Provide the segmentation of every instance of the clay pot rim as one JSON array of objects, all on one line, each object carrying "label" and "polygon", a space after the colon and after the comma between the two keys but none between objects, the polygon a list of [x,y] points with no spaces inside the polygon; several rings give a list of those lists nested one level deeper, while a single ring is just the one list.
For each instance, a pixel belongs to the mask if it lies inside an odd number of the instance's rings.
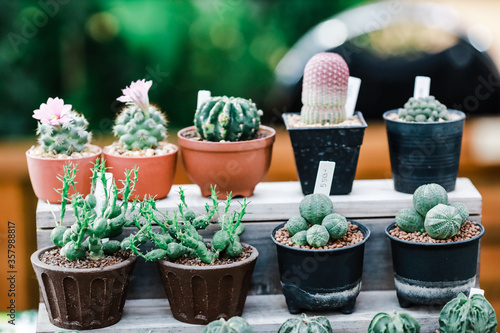
[{"label": "clay pot rim", "polygon": [[279,242],[274,237],[277,230],[283,227],[286,223],[285,221],[279,225],[272,230],[271,234],[271,238],[275,244],[287,250],[299,252],[312,253],[327,253],[336,252],[347,251],[357,246],[362,245],[370,238],[371,232],[369,228],[365,225],[359,222],[350,219],[346,219],[350,222],[358,226],[359,229],[360,225],[362,228],[366,229],[366,233],[362,230],[364,238],[362,241],[352,245],[339,248],[329,249],[308,249],[298,248],[286,245]]},{"label": "clay pot rim", "polygon": [[461,117],[459,119],[440,122],[413,122],[399,121],[387,118],[389,114],[397,113],[399,111],[396,109],[392,109],[394,110],[390,110],[383,113],[383,119],[387,122],[388,122],[396,124],[403,124],[400,126],[435,126],[447,124],[451,124],[464,121],[466,117],[465,113],[459,110],[452,109],[448,109],[448,112],[454,114],[458,115]]},{"label": "clay pot rim", "polygon": [[252,248],[252,252],[250,256],[244,260],[222,265],[198,266],[187,265],[183,264],[174,263],[168,260],[161,259],[156,262],[161,265],[168,266],[178,269],[188,270],[197,272],[215,270],[221,270],[228,269],[240,266],[246,265],[258,259],[259,254],[258,250],[253,246],[245,243],[241,243],[243,247],[248,246]]},{"label": "clay pot rim", "polygon": [[262,138],[243,141],[231,142],[222,142],[202,141],[194,140],[184,137],[185,133],[197,130],[195,126],[190,126],[182,129],[177,133],[178,143],[181,147],[181,148],[198,150],[203,151],[235,151],[256,150],[271,145],[275,140],[276,130],[271,127],[260,124],[259,131],[264,131],[270,133],[270,134]]},{"label": "clay pot rim", "polygon": [[[412,246],[419,247],[451,247],[462,244],[466,243],[473,242],[480,239],[484,234],[485,230],[484,226],[480,223],[474,222],[481,227],[480,233],[476,236],[472,238],[464,240],[452,242],[440,243],[430,243],[414,242],[400,239],[389,234],[390,230],[394,229],[396,222],[392,222],[392,223],[388,225],[385,229],[385,233],[388,238],[392,241]],[[475,221],[470,221],[473,222]]]},{"label": "clay pot rim", "polygon": [[96,145],[90,144],[91,145],[89,146],[96,147],[100,150],[96,153],[91,155],[79,157],[56,158],[52,157],[46,157],[34,156],[29,153],[31,149],[31,148],[26,151],[25,154],[27,158],[30,158],[36,160],[40,160],[61,161],[79,161],[85,159],[93,158],[98,157],[103,153],[103,149],[100,147]]},{"label": "clay pot rim", "polygon": [[129,258],[119,263],[101,268],[76,268],[64,267],[46,264],[40,260],[40,255],[57,247],[53,245],[39,249],[33,253],[30,257],[32,264],[47,270],[65,272],[91,273],[111,271],[125,267],[135,262],[137,258],[137,256],[130,254]]},{"label": "clay pot rim", "polygon": [[355,111],[354,114],[358,116],[362,125],[344,126],[329,126],[307,127],[290,127],[288,123],[288,115],[300,115],[300,112],[283,113],[282,116],[287,131],[306,131],[310,130],[333,131],[339,130],[360,129],[364,129],[368,127],[368,125],[361,111]]},{"label": "clay pot rim", "polygon": [[139,159],[143,160],[150,159],[160,159],[162,158],[171,156],[176,154],[179,150],[178,146],[172,143],[166,143],[175,149],[171,152],[166,154],[151,156],[127,156],[112,154],[105,152],[106,148],[112,146],[110,145],[106,146],[102,149],[102,153],[105,157],[110,156],[115,159],[129,159],[127,160],[135,159]]}]

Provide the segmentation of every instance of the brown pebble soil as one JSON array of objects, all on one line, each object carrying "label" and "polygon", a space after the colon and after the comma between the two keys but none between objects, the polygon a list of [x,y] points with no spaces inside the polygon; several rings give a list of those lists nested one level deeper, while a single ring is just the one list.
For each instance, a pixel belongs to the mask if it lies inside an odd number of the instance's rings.
[{"label": "brown pebble soil", "polygon": [[192,258],[185,255],[174,260],[170,259],[166,257],[164,259],[177,264],[192,266],[214,266],[231,264],[233,263],[242,261],[250,257],[252,253],[252,247],[248,246],[244,246],[242,252],[240,256],[234,258],[232,257],[222,256],[215,260],[209,264],[203,262],[198,258]]},{"label": "brown pebble soil", "polygon": [[61,255],[59,247],[48,251],[41,254],[40,259],[43,263],[54,266],[69,268],[78,268],[82,269],[97,268],[102,268],[114,265],[124,261],[129,258],[130,254],[121,250],[116,253],[112,255],[107,255],[103,258],[95,260],[87,259],[79,259],[72,261]]},{"label": "brown pebble soil", "polygon": [[395,228],[389,231],[389,234],[394,237],[403,240],[411,242],[424,243],[445,243],[456,242],[465,240],[473,238],[480,234],[480,227],[476,222],[466,221],[461,227],[458,233],[454,236],[448,239],[441,240],[430,237],[427,232],[406,232],[402,230],[396,225]]}]

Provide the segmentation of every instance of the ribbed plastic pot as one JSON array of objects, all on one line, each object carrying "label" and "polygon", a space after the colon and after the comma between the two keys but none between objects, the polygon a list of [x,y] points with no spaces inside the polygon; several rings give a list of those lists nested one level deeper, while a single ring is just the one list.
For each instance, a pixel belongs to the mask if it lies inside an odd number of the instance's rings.
[{"label": "ribbed plastic pot", "polygon": [[107,172],[111,172],[118,185],[125,180],[125,170],[132,170],[136,165],[139,169],[138,174],[138,180],[135,186],[135,189],[130,198],[132,201],[135,197],[142,201],[146,196],[154,196],[158,199],[165,198],[170,191],[173,184],[177,163],[178,147],[172,144],[169,145],[175,150],[167,154],[152,156],[140,156],[136,157],[130,156],[123,156],[106,153],[106,147],[103,154],[106,161]]},{"label": "ribbed plastic pot", "polygon": [[[78,193],[85,195],[90,193],[92,170],[97,158],[101,156],[102,149],[96,146],[92,146],[98,149],[98,152],[90,156],[77,158],[64,158],[60,159],[50,158],[45,158],[33,156],[26,150],[26,156],[29,174],[32,186],[35,194],[40,200],[52,203],[61,203],[61,194],[55,191],[62,188],[62,182],[57,176],[64,176],[64,166],[71,162],[72,164],[77,166],[78,171],[75,178],[75,183]],[[69,196],[73,195],[74,191],[71,187],[69,190]]]},{"label": "ribbed plastic pot", "polygon": [[450,121],[426,123],[414,122],[406,122],[389,119],[388,114],[397,113],[397,109],[383,113],[385,122],[388,140],[392,174],[396,191],[406,193],[413,193],[421,184],[436,183],[442,186],[448,191],[454,190],[459,167],[463,128],[465,117],[463,112],[455,110],[447,110],[454,115],[458,115],[459,119]]},{"label": "ribbed plastic pot", "polygon": [[278,225],[272,232],[271,237],[277,248],[279,270],[282,289],[290,313],[295,314],[305,311],[327,311],[340,309],[343,313],[348,314],[353,312],[356,300],[361,288],[364,253],[364,246],[370,235],[370,230],[361,223],[354,221],[349,221],[357,226],[364,236],[364,240],[352,246],[341,248],[324,250],[306,249],[296,248],[282,244],[275,239],[275,234],[277,230],[283,227],[285,223]]},{"label": "ribbed plastic pot", "polygon": [[136,257],[132,256],[120,263],[108,267],[87,269],[68,268],[49,265],[40,261],[41,254],[54,248],[53,246],[40,249],[31,255],[31,260],[49,317],[50,322],[56,326],[67,329],[76,330],[84,330],[101,328],[113,325],[121,319],[126,298],[131,274],[136,262]]},{"label": "ribbed plastic pot", "polygon": [[479,235],[471,239],[457,242],[443,243],[423,243],[411,242],[399,239],[390,235],[389,231],[395,227],[395,223],[391,223],[385,230],[386,234],[390,239],[394,272],[394,277],[399,304],[405,308],[414,305],[443,305],[461,293],[468,294],[470,288],[476,286],[476,277],[479,242],[484,233],[484,227],[480,224],[481,230]]},{"label": "ribbed plastic pot", "polygon": [[188,137],[197,131],[194,126],[185,128],[178,132],[178,142],[181,149],[182,159],[189,179],[200,187],[201,192],[204,197],[211,196],[210,185],[216,185],[219,199],[226,199],[226,193],[231,192],[233,196],[248,197],[252,195],[256,185],[263,180],[269,169],[272,155],[272,149],[276,133],[273,128],[261,125],[259,131],[267,134],[266,136],[252,140],[233,142],[214,142],[194,140]]},{"label": "ribbed plastic pot", "polygon": [[[250,282],[257,258],[259,253],[256,248],[252,247],[252,253],[250,257],[244,260],[225,265],[203,266],[191,266],[174,263],[167,260],[161,260],[157,262],[163,284],[174,318],[185,323],[205,325],[220,318],[228,319],[234,316],[241,316],[248,292]],[[249,245],[241,244],[245,247]]]},{"label": "ribbed plastic pot", "polygon": [[299,128],[291,127],[288,120],[288,116],[295,113],[284,113],[283,118],[293,147],[297,171],[303,194],[305,195],[313,193],[320,161],[327,161],[336,162],[333,180],[330,192],[330,195],[336,195],[349,194],[351,191],[356,172],[360,147],[363,141],[364,132],[367,125],[360,111],[354,113],[360,118],[362,125],[358,126],[326,127],[307,127]]}]

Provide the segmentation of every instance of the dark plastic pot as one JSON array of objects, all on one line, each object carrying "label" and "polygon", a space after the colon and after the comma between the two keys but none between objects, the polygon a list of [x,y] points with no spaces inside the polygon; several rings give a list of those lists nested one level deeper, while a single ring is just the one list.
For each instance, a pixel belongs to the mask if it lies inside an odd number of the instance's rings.
[{"label": "dark plastic pot", "polygon": [[461,293],[468,294],[471,287],[475,287],[479,244],[480,239],[484,233],[484,227],[480,224],[481,230],[479,235],[469,240],[447,243],[424,243],[410,242],[393,237],[388,232],[394,228],[395,222],[386,227],[386,235],[391,239],[391,245],[395,282],[398,300],[401,306],[405,308],[414,305],[443,305]]},{"label": "dark plastic pot", "polygon": [[364,236],[364,240],[352,246],[336,249],[320,250],[296,248],[281,244],[274,237],[277,230],[283,227],[285,223],[278,225],[272,232],[271,237],[277,247],[278,260],[280,277],[283,292],[290,313],[295,314],[308,310],[315,311],[324,311],[340,309],[343,313],[348,314],[353,312],[356,300],[361,288],[364,252],[364,245],[370,235],[370,230],[359,222],[349,221],[357,226]]},{"label": "dark plastic pot", "polygon": [[356,171],[360,147],[362,143],[365,129],[367,125],[360,111],[354,113],[360,118],[362,125],[358,126],[332,127],[316,127],[290,128],[288,121],[288,116],[294,113],[284,113],[283,118],[290,137],[295,157],[296,166],[303,194],[305,195],[313,193],[319,165],[319,161],[331,161],[336,162],[334,176],[330,192],[330,195],[334,195],[347,194],[351,192]]},{"label": "dark plastic pot", "polygon": [[67,268],[45,264],[39,259],[42,253],[51,250],[56,247],[52,246],[38,250],[32,254],[31,260],[49,317],[50,322],[54,325],[62,328],[74,330],[84,330],[102,328],[115,324],[121,319],[126,298],[131,274],[136,262],[136,256],[132,256],[120,263],[108,267],[87,269]]},{"label": "dark plastic pot", "polygon": [[[209,266],[192,266],[177,264],[163,259],[157,262],[164,287],[174,319],[191,324],[207,324],[220,318],[228,319],[234,316],[241,316],[246,299],[253,270],[259,253],[256,248],[252,247],[252,253],[250,257],[244,260],[225,265]],[[248,246],[246,243],[241,245]]]},{"label": "dark plastic pot", "polygon": [[421,184],[436,183],[441,185],[448,191],[454,190],[458,172],[465,115],[462,111],[448,110],[453,114],[459,115],[460,119],[451,121],[427,123],[397,121],[389,119],[388,114],[397,113],[397,109],[383,113],[387,132],[393,181],[396,192],[413,193]]}]

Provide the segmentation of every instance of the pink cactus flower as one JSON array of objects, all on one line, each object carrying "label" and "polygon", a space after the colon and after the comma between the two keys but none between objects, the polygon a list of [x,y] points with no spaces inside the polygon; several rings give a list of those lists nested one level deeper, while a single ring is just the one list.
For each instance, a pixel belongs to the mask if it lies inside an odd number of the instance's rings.
[{"label": "pink cactus flower", "polygon": [[48,98],[47,103],[42,103],[39,109],[34,110],[33,117],[34,118],[45,124],[49,124],[54,126],[58,126],[70,120],[69,113],[72,109],[72,105],[68,104],[64,104],[64,100],[57,97],[55,98]]},{"label": "pink cactus flower", "polygon": [[129,104],[136,104],[142,111],[149,112],[149,103],[148,92],[152,85],[152,81],[145,81],[145,79],[140,80],[135,81],[137,82],[132,82],[129,86],[122,90],[123,96],[121,96],[116,100]]}]

